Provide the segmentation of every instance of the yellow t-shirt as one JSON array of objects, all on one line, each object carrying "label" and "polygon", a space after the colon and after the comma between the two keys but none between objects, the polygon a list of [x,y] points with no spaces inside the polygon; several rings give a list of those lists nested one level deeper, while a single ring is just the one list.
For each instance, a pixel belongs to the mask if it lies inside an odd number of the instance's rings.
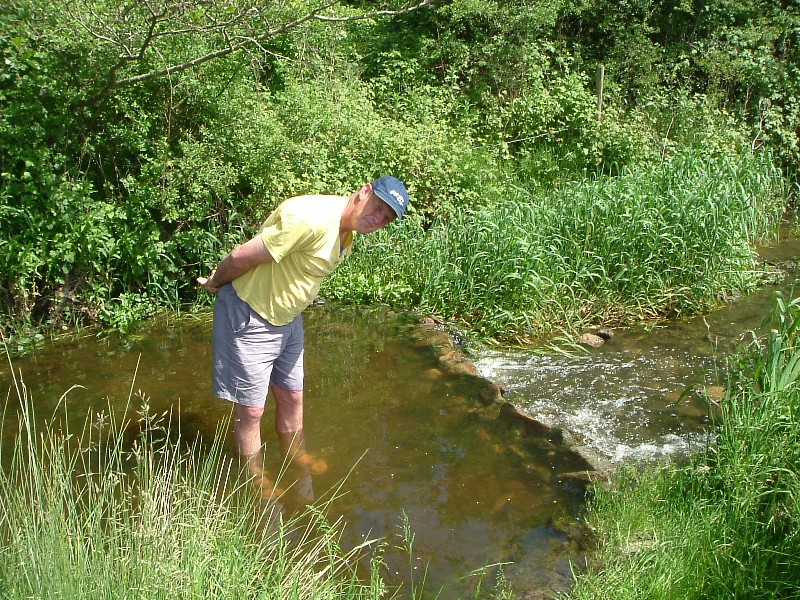
[{"label": "yellow t-shirt", "polygon": [[280,326],[288,324],[310,304],[318,293],[323,278],[334,270],[342,258],[349,254],[354,236],[350,233],[342,245],[339,232],[341,215],[347,205],[348,197],[320,195],[308,195],[291,198],[282,203],[267,219],[262,226],[260,235],[273,260],[259,265],[232,281],[236,294],[254,310],[273,325]]}]

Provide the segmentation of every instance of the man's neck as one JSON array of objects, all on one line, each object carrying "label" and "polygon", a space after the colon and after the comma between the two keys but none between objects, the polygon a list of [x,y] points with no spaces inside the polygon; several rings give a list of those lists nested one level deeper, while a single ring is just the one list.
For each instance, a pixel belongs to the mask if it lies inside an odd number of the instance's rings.
[{"label": "man's neck", "polygon": [[354,214],[354,210],[356,202],[357,192],[348,196],[348,200],[340,219],[340,227],[339,231],[341,239],[344,239],[348,233],[355,231]]}]

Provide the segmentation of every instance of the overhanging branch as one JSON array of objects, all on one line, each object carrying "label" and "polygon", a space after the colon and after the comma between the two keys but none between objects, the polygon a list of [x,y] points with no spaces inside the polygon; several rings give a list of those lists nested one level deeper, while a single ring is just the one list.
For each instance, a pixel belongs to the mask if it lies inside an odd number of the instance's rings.
[{"label": "overhanging branch", "polygon": [[[128,61],[142,58],[143,54],[155,35],[152,27],[148,33],[145,40],[140,47],[140,51],[133,56],[121,56],[120,61],[113,71],[108,88],[112,89],[181,72],[200,65],[211,60],[230,55],[251,46],[258,46],[268,39],[296,28],[312,20],[341,23],[403,15],[434,5],[437,0],[422,0],[416,3],[397,10],[384,10],[345,17],[335,17],[321,14],[340,2],[340,0],[332,0],[298,18],[271,29],[261,34],[247,37],[238,42],[186,61],[166,67],[123,78],[117,79],[113,73]],[[223,28],[223,33],[227,33]]]}]

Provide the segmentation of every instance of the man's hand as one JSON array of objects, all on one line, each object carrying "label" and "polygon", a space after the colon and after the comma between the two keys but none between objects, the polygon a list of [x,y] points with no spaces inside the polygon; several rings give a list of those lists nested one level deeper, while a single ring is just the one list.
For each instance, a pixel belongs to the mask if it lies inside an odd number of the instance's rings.
[{"label": "man's hand", "polygon": [[220,287],[209,284],[214,275],[217,270],[212,270],[212,271],[209,277],[200,276],[196,278],[197,283],[211,293],[214,294],[219,293]]},{"label": "man's hand", "polygon": [[201,276],[196,278],[197,283],[211,293],[216,294],[225,284],[234,280],[259,264],[273,260],[260,235],[258,235],[236,248],[224,257],[208,277]]}]

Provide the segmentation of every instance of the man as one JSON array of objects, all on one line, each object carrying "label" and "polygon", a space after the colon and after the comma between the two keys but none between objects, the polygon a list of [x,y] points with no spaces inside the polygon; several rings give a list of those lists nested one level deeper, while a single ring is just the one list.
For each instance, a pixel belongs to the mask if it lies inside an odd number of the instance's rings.
[{"label": "man", "polygon": [[214,309],[214,392],[216,396],[234,403],[234,439],[238,453],[248,464],[257,484],[268,494],[276,493],[262,473],[263,456],[260,426],[268,392],[272,391],[276,406],[275,426],[281,450],[290,461],[297,477],[293,495],[301,502],[312,502],[314,498],[311,476],[313,462],[305,452],[303,429],[303,359],[304,337],[301,313],[315,298],[324,277],[332,272],[352,247],[354,233],[371,233],[404,216],[409,200],[405,185],[395,177],[385,176],[363,186],[348,196],[310,195],[295,197],[283,202],[265,221],[259,234],[231,251],[207,277],[198,277],[196,282],[217,296]]}]

